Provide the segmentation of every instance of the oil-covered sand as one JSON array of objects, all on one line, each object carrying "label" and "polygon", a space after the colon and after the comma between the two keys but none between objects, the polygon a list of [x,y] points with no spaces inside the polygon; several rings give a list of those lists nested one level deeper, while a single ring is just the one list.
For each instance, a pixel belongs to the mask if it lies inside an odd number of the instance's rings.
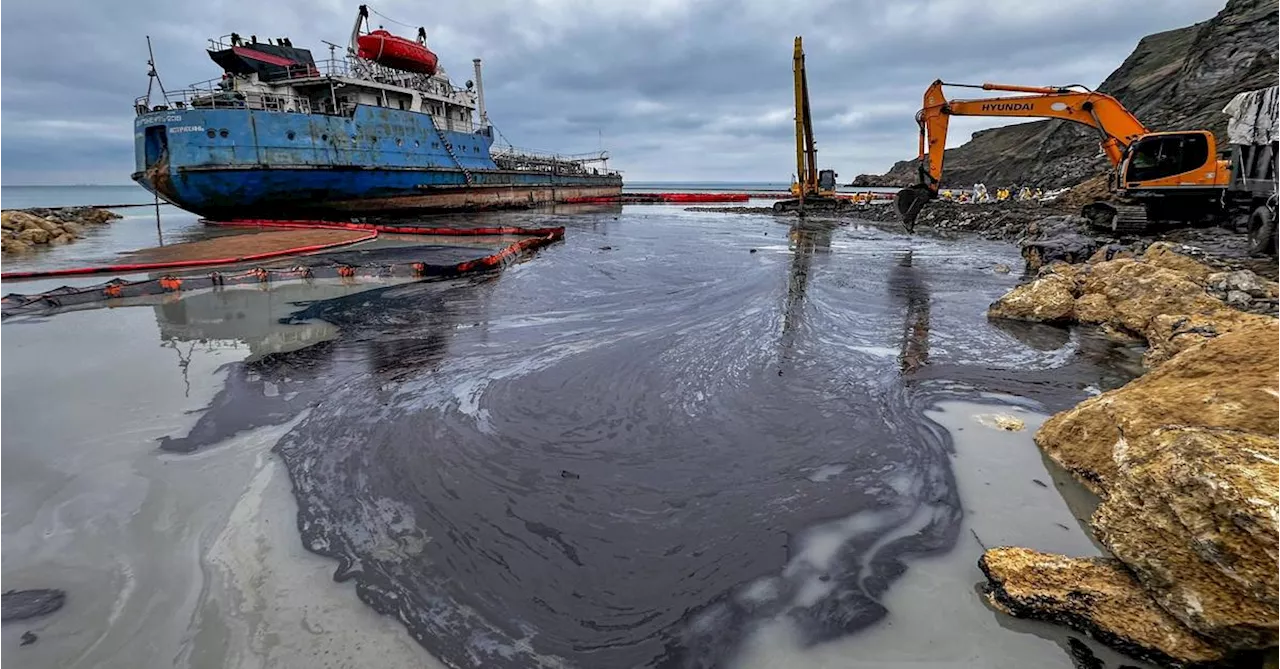
[{"label": "oil-covered sand", "polygon": [[[3,625],[3,648],[28,666],[432,666],[581,666],[1072,667],[1067,633],[1011,620],[986,609],[976,591],[981,546],[1015,544],[1075,554],[1097,551],[1079,525],[1093,501],[1041,459],[1030,438],[1043,417],[1137,374],[1138,352],[1080,331],[993,325],[984,307],[1018,280],[993,268],[1019,264],[1016,249],[996,243],[909,238],[869,226],[811,223],[797,230],[772,218],[683,211],[676,207],[628,207],[620,212],[486,215],[503,223],[567,225],[566,240],[495,276],[397,285],[325,283],[204,293],[130,306],[7,320],[3,330],[3,576],[6,588],[63,588],[67,605],[52,615]],[[992,426],[994,414],[1016,416],[1026,428],[1010,432]],[[19,648],[24,631],[36,631],[39,642]]]}]

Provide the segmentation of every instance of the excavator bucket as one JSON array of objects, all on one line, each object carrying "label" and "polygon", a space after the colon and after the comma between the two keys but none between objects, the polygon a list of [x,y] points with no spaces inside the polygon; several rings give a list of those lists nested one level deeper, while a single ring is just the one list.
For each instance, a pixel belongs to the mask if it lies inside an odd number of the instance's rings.
[{"label": "excavator bucket", "polygon": [[916,219],[927,202],[931,199],[932,194],[925,184],[917,184],[900,190],[895,197],[895,203],[904,225],[908,233],[913,232]]}]

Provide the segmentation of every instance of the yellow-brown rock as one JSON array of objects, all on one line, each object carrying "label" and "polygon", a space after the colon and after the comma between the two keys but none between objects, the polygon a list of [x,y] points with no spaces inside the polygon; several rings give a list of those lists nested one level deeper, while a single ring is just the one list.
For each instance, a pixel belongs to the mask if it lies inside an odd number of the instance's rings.
[{"label": "yellow-brown rock", "polygon": [[[1162,314],[1157,316],[1151,321],[1144,334],[1149,347],[1143,358],[1144,367],[1151,369],[1183,351],[1247,324],[1266,323],[1273,320],[1268,317],[1244,312],[1233,309],[1223,309],[1207,315]],[[1081,301],[1077,301],[1077,316],[1081,308]]]},{"label": "yellow-brown rock", "polygon": [[1106,307],[1111,313],[1107,320],[1134,333],[1144,334],[1152,320],[1162,314],[1178,315],[1209,314],[1228,308],[1225,303],[1207,294],[1203,287],[1180,272],[1154,265],[1144,260],[1117,259],[1093,266],[1083,283],[1082,295],[1099,294],[1106,300]]},{"label": "yellow-brown rock", "polygon": [[1044,322],[1067,322],[1073,319],[1075,298],[1075,283],[1071,278],[1057,274],[1048,274],[1029,283],[1016,287],[989,307],[987,317]]},{"label": "yellow-brown rock", "polygon": [[993,606],[1012,615],[1063,624],[1082,631],[1136,658],[1166,665],[1183,666],[1210,666],[1224,659],[1225,653],[1181,626],[1178,621],[1157,605],[1119,560],[1100,558],[1075,558],[1043,553],[1023,548],[1002,547],[987,550],[978,563],[986,577],[985,596]]},{"label": "yellow-brown rock", "polygon": [[1225,428],[1275,437],[1280,430],[1276,399],[1279,338],[1275,319],[1261,317],[1188,350],[1123,387],[1092,398],[1047,420],[1036,434],[1036,443],[1054,460],[1099,494],[1106,496],[1116,477],[1114,454],[1123,434],[1133,439],[1166,426]]},{"label": "yellow-brown rock", "polygon": [[1095,264],[1115,259],[1119,259],[1126,258],[1131,259],[1135,257],[1133,251],[1126,249],[1115,249],[1104,246],[1094,253],[1086,262],[1090,264]]},{"label": "yellow-brown rock", "polygon": [[1200,285],[1204,285],[1215,270],[1179,251],[1177,245],[1166,242],[1157,242],[1148,247],[1142,256],[1143,261],[1150,265],[1167,269],[1183,274]]},{"label": "yellow-brown rock", "polygon": [[1085,324],[1102,324],[1108,322],[1112,311],[1104,295],[1096,293],[1087,293],[1080,296],[1076,301],[1074,307],[1074,314],[1077,322]]},{"label": "yellow-brown rock", "polygon": [[1135,575],[1156,601],[1187,627],[1228,649],[1263,649],[1276,645],[1280,581],[1275,547],[1280,543],[1275,512],[1280,504],[1280,474],[1276,436],[1216,428],[1169,427],[1124,442],[1113,454],[1120,475],[1092,520],[1099,537]]},{"label": "yellow-brown rock", "polygon": [[17,239],[29,244],[44,244],[48,242],[51,237],[48,232],[40,228],[36,227],[22,230],[17,235]]},{"label": "yellow-brown rock", "polygon": [[121,218],[120,215],[105,209],[94,208],[90,207],[77,210],[77,217],[82,222],[90,224],[104,224],[112,220]]},{"label": "yellow-brown rock", "polygon": [[25,253],[31,250],[31,245],[19,239],[15,236],[10,236],[7,231],[0,239],[0,252],[7,253]]},{"label": "yellow-brown rock", "polygon": [[3,245],[2,250],[6,253],[16,253],[28,250],[34,245],[55,245],[68,243],[83,235],[85,225],[99,225],[121,217],[107,210],[90,207],[73,207],[55,210],[42,209],[22,210],[7,210],[0,212],[0,228],[9,236],[10,241]]},{"label": "yellow-brown rock", "polygon": [[43,223],[43,219],[27,212],[18,210],[20,211],[4,211],[4,217],[5,229],[10,229],[19,232],[30,229],[44,229]]}]

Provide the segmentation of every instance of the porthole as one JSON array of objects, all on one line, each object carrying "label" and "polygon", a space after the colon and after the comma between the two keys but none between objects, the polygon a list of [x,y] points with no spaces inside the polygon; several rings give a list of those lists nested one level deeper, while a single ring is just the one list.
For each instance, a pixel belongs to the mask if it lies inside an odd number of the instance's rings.
[{"label": "porthole", "polygon": [[403,142],[401,138],[396,138],[395,142],[397,146],[402,146]]},{"label": "porthole", "polygon": [[419,140],[415,140],[414,142],[414,146],[415,148],[419,148],[421,145]]},{"label": "porthole", "polygon": [[296,136],[294,131],[288,131],[286,134],[287,139],[292,140],[294,140]]},{"label": "porthole", "polygon": [[323,142],[324,141],[328,141],[329,138],[327,134],[322,134],[321,138]]},{"label": "porthole", "polygon": [[379,139],[375,136],[372,136],[371,139],[371,143],[376,144],[378,140]]},{"label": "porthole", "polygon": [[225,138],[229,137],[229,131],[226,129],[221,129],[219,132],[219,136],[223,138]]},{"label": "porthole", "polygon": [[217,134],[216,130],[212,129],[208,129],[206,133],[207,137],[211,139],[216,137],[218,135]]}]

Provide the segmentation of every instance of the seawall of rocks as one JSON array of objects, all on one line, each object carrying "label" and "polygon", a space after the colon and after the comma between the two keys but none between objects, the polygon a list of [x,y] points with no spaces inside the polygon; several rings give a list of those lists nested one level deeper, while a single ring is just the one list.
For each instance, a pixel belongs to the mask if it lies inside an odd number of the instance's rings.
[{"label": "seawall of rocks", "polygon": [[108,210],[92,207],[68,207],[52,209],[38,208],[16,210],[5,210],[0,213],[0,250],[5,254],[21,254],[42,247],[69,243],[84,235],[88,227],[103,225],[122,216]]}]

